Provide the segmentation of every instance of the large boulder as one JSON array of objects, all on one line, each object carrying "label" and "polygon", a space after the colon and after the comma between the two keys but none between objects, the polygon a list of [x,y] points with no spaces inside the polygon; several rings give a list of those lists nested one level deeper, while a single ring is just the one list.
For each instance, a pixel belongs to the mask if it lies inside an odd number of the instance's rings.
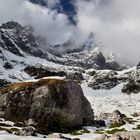
[{"label": "large boulder", "polygon": [[132,79],[127,82],[129,83],[124,84],[122,90],[123,93],[131,94],[132,93],[136,93],[140,92],[140,84],[138,83],[133,79]]},{"label": "large boulder", "polygon": [[68,80],[54,79],[41,79],[41,80],[34,82],[28,82],[13,84],[0,90],[0,109],[1,115],[0,117],[4,117],[5,119],[17,122],[22,122],[24,121],[27,125],[31,125],[35,127],[39,133],[58,132],[64,132],[72,128],[79,127],[83,125],[91,125],[93,121],[94,117],[93,111],[90,105],[90,104],[84,96],[83,92],[80,86],[74,82]]}]

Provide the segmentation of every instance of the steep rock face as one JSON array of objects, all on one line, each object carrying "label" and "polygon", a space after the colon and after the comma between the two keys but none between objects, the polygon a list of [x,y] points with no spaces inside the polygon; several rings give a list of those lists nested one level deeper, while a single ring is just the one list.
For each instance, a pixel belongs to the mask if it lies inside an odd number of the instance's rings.
[{"label": "steep rock face", "polygon": [[[112,54],[112,58],[108,58],[103,50],[99,49],[102,47],[98,44],[100,44],[96,38],[93,34],[90,34],[88,38],[81,44],[77,44],[73,39],[69,39],[68,41],[63,44],[53,45],[55,46],[50,46],[48,50],[49,52],[55,54],[53,55],[62,56],[60,57],[66,60],[63,63],[63,64],[71,66],[76,66],[81,67],[85,69],[91,69],[89,68],[100,69],[105,69],[116,70],[120,70],[121,68],[121,66],[115,61],[117,60],[114,56],[114,54]],[[58,60],[52,60],[60,63],[62,63],[62,61],[59,62]]]},{"label": "steep rock face", "polygon": [[[22,57],[26,55],[30,55],[43,58],[47,58],[47,53],[46,53],[42,50],[39,47],[39,43],[40,45],[41,38],[34,35],[33,32],[33,28],[30,26],[21,26],[19,23],[11,21],[10,22],[4,23],[0,26],[0,46],[3,48],[1,49],[5,49],[14,54]],[[42,38],[42,42],[43,44],[43,40]]]},{"label": "steep rock face", "polygon": [[87,100],[84,96],[83,92],[80,86],[75,83],[75,82],[63,80],[49,79],[45,79],[35,82],[30,82],[20,83],[14,84],[0,90],[0,107],[1,117],[3,117],[8,120],[19,122],[23,121],[28,125],[32,125],[36,127],[38,132],[42,133],[53,132],[63,132],[63,131],[71,128],[78,127],[84,125],[89,125],[93,122],[94,116],[92,109],[89,102]]},{"label": "steep rock face", "polygon": [[106,68],[112,70],[120,70],[121,68],[119,64],[115,61],[110,61],[112,62],[106,62]]},{"label": "steep rock face", "polygon": [[94,52],[90,53],[86,52],[77,52],[75,53],[71,53],[64,56],[67,60],[65,63],[65,65],[68,65],[81,67],[85,69],[95,68],[96,69],[105,69],[106,67],[106,61],[102,53],[100,52]]}]

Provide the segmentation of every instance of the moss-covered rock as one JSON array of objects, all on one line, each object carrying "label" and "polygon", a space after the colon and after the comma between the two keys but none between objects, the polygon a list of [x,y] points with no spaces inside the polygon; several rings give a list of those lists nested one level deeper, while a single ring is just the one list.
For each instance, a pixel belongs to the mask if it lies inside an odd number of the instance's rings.
[{"label": "moss-covered rock", "polygon": [[85,129],[81,130],[81,133],[85,134],[86,133],[90,133],[90,131],[89,130],[84,128]]},{"label": "moss-covered rock", "polygon": [[106,133],[110,134],[114,134],[118,132],[127,131],[123,128],[121,129],[117,129],[107,130]]},{"label": "moss-covered rock", "polygon": [[123,120],[130,124],[134,124],[138,121],[136,121],[132,118],[128,117],[123,117]]},{"label": "moss-covered rock", "polygon": [[75,130],[72,132],[71,131],[71,135],[75,135],[74,136],[78,135],[82,135],[83,134],[79,131]]},{"label": "moss-covered rock", "polygon": [[12,132],[9,128],[3,127],[0,126],[0,131],[5,131],[9,133],[13,133]]},{"label": "moss-covered rock", "polygon": [[106,131],[102,129],[98,129],[93,133],[98,134],[104,134],[105,132]]},{"label": "moss-covered rock", "polygon": [[26,126],[25,123],[21,122],[18,122],[16,123],[12,126],[19,127],[25,127]]},{"label": "moss-covered rock", "polygon": [[109,128],[113,128],[120,127],[123,125],[125,125],[125,122],[124,121],[118,122],[120,121],[115,121],[111,123],[109,127]]},{"label": "moss-covered rock", "polygon": [[132,129],[136,130],[140,130],[140,124],[139,124],[136,126],[137,127]]}]

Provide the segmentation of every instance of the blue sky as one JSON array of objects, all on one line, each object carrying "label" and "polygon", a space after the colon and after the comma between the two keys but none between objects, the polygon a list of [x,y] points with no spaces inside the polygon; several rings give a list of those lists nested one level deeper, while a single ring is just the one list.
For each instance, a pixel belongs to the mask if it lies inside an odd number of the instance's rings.
[{"label": "blue sky", "polygon": [[[75,18],[74,18],[76,14],[76,8],[73,1],[75,0],[59,0],[59,3],[57,4],[53,7],[52,8],[56,10],[60,13],[63,13],[67,15],[71,23],[76,24]],[[42,0],[30,0],[32,3],[39,4],[43,6],[49,7],[48,6],[48,2],[45,0],[46,1]]]}]

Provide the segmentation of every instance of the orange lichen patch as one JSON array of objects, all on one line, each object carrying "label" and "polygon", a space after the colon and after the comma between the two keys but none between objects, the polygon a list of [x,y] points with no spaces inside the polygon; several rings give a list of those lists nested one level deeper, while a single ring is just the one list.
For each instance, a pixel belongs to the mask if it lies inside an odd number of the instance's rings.
[{"label": "orange lichen patch", "polygon": [[51,85],[64,84],[66,82],[64,80],[56,79],[42,79],[38,81],[37,84],[40,84],[45,85],[43,84]]},{"label": "orange lichen patch", "polygon": [[2,94],[11,92],[19,89],[27,87],[30,87],[34,84],[31,82],[21,82],[23,83],[18,83],[12,84],[8,86],[1,89],[0,92]]},{"label": "orange lichen patch", "polygon": [[8,93],[18,90],[20,90],[21,88],[21,90],[26,88],[26,89],[30,87],[35,89],[36,88],[37,88],[44,85],[48,85],[48,86],[52,85],[56,85],[65,83],[65,81],[64,80],[56,79],[41,79],[41,80],[34,82],[24,82],[12,84],[8,86],[1,89],[0,92],[1,94]]}]

